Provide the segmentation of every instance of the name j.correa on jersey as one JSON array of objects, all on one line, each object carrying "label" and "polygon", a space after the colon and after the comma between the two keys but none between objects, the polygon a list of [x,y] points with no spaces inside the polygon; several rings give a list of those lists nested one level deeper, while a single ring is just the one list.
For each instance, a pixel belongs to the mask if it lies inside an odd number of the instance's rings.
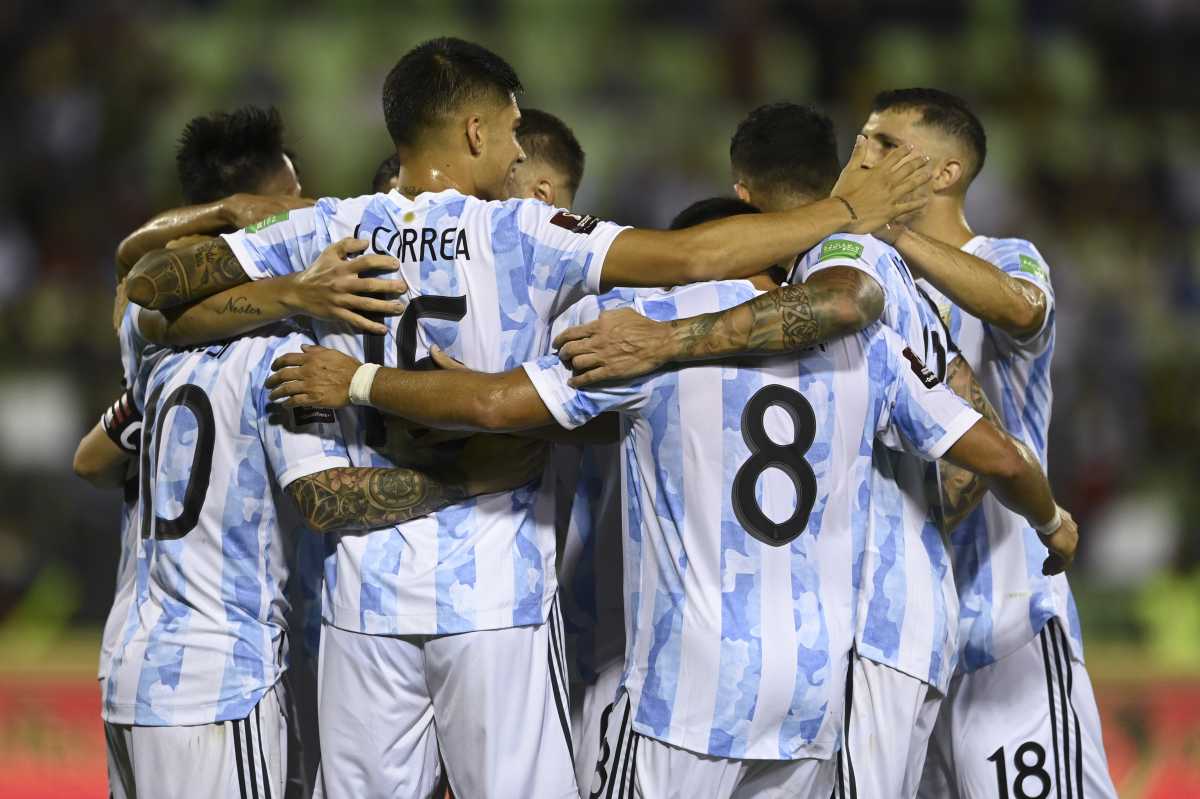
[{"label": "name j.correa on jersey", "polygon": [[353,237],[370,240],[370,250],[376,253],[391,255],[403,263],[431,260],[453,260],[460,258],[471,259],[465,232],[462,228],[450,228],[440,229],[427,227],[394,229],[384,226],[363,230],[360,225],[355,228]]}]

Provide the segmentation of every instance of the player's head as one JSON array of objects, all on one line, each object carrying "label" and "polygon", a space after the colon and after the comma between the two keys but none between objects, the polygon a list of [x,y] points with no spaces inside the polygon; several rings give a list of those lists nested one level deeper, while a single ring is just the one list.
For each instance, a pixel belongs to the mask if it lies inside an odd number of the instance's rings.
[{"label": "player's head", "polygon": [[371,186],[374,193],[386,193],[399,187],[399,177],[400,161],[398,155],[394,153],[382,161],[375,172]]},{"label": "player's head", "polygon": [[811,107],[790,103],[776,103],[755,108],[739,125],[731,140],[730,158],[735,191],[742,200],[753,203],[764,211],[781,211],[805,205],[828,196],[840,173],[833,123],[826,115]]},{"label": "player's head", "polygon": [[[713,221],[739,215],[761,213],[761,209],[741,199],[730,197],[717,196],[697,201],[686,207],[676,215],[669,225],[669,230],[679,230],[692,227]],[[777,284],[782,283],[786,276],[786,271],[775,265],[763,271]]]},{"label": "player's head", "polygon": [[457,178],[471,183],[463,187],[486,199],[502,198],[505,180],[512,165],[524,156],[514,134],[521,116],[515,98],[523,88],[514,70],[501,57],[479,45],[455,38],[445,37],[428,41],[407,52],[391,70],[384,82],[382,100],[387,128],[402,158],[407,162],[410,152],[436,153],[450,158],[466,172]]},{"label": "player's head", "polygon": [[981,122],[962,99],[941,90],[925,88],[909,88],[882,92],[874,98],[871,113],[861,131],[868,140],[868,150],[864,165],[868,167],[877,162],[896,146],[911,144],[930,158],[933,168],[932,188],[935,194],[961,199],[983,166],[986,155],[986,136]]},{"label": "player's head", "polygon": [[569,208],[573,206],[575,196],[583,176],[586,155],[571,129],[559,118],[543,110],[524,108],[517,132],[517,139],[525,155],[525,159],[513,165],[508,177],[507,197],[537,198],[551,205]]},{"label": "player's head", "polygon": [[281,116],[275,108],[264,109],[256,106],[246,106],[228,113],[220,112],[194,118],[185,127],[181,136],[176,156],[177,169],[183,195],[187,202],[195,204],[211,202],[238,192],[299,196],[301,188],[293,162],[284,145],[284,129]]}]

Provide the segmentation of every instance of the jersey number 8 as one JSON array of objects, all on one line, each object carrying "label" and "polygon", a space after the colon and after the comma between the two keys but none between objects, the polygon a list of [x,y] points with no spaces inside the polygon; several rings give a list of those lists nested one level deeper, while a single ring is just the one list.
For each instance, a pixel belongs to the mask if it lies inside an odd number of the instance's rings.
[{"label": "jersey number 8", "polygon": [[[742,435],[752,455],[739,469],[733,481],[732,503],[737,519],[745,530],[756,539],[771,546],[784,546],[797,538],[806,528],[816,497],[817,489],[815,472],[803,456],[815,441],[816,421],[812,406],[801,393],[778,384],[764,387],[754,394],[744,407],[741,419]],[[757,481],[766,469],[772,467],[780,469],[791,479],[796,493],[796,507],[791,517],[781,523],[773,522],[759,506],[756,494]],[[765,415],[770,406],[780,407],[791,417],[795,439],[789,444],[776,444],[768,435],[765,428]]]}]

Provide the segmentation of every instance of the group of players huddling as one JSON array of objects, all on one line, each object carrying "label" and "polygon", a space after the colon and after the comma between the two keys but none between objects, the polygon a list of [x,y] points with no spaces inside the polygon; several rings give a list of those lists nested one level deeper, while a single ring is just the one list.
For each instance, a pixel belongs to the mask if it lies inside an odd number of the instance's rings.
[{"label": "group of players huddling", "polygon": [[550,113],[517,108],[522,84],[504,59],[475,44],[444,37],[408,51],[385,79],[382,110],[396,149],[365,196],[304,201],[277,113],[250,108],[191,121],[177,156],[186,207],[163,213],[121,242],[116,316],[127,390],[79,445],[77,472],[126,487],[120,575],[102,646],[100,681],[113,797],[521,797],[1114,798],[1068,581],[1078,530],[1045,481],[1055,307],[1047,263],[1029,241],[974,235],[963,214],[964,195],[985,161],[984,129],[962,100],[930,88],[880,93],[843,168],[830,119],[811,107],[779,102],[750,112],[731,138],[734,197],[704,199],[683,210],[667,231],[633,229],[569,210],[583,174],[584,153],[568,127]]}]

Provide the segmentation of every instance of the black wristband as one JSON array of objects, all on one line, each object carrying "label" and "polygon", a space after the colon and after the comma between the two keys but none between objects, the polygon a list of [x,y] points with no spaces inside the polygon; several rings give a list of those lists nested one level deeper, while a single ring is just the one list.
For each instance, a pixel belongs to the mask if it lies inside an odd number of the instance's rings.
[{"label": "black wristband", "polygon": [[143,418],[134,401],[130,391],[126,390],[102,415],[100,422],[106,434],[122,451],[132,455],[137,454],[140,448],[140,436]]},{"label": "black wristband", "polygon": [[845,207],[849,213],[852,221],[857,221],[858,217],[853,207],[845,198],[835,195],[831,195],[832,198],[841,202]]}]

